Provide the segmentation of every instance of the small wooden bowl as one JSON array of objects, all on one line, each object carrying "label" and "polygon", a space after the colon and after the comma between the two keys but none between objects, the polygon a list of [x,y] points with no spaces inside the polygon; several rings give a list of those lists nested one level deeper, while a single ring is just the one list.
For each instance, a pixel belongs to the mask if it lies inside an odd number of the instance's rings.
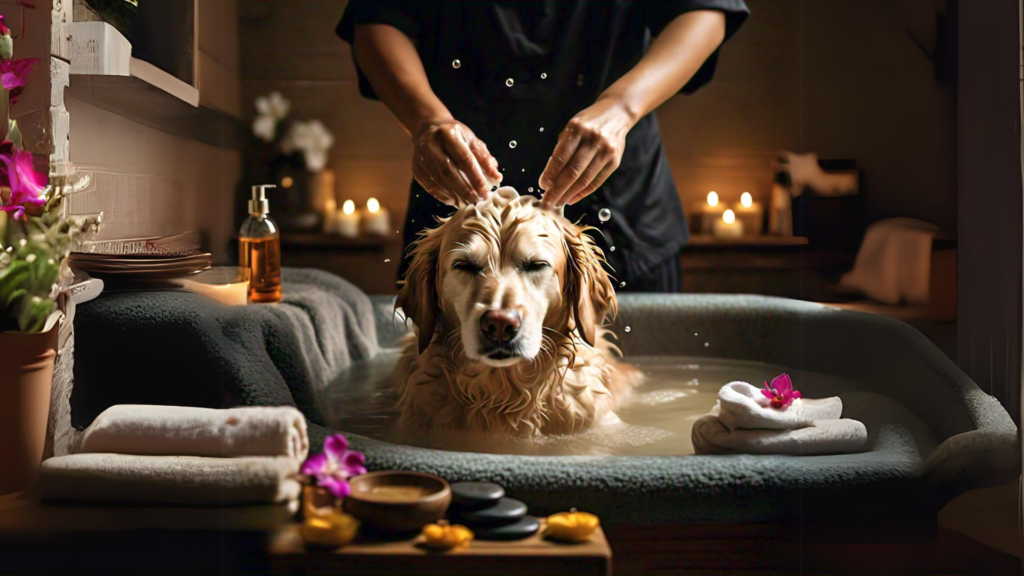
[{"label": "small wooden bowl", "polygon": [[351,492],[342,502],[344,511],[372,526],[388,532],[414,532],[443,517],[451,501],[451,491],[449,485],[444,479],[430,474],[407,471],[380,471],[349,478]]}]

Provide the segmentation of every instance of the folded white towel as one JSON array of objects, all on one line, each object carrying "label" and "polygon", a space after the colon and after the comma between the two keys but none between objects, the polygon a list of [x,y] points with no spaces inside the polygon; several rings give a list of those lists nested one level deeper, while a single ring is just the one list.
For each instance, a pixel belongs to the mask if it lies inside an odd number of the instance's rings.
[{"label": "folded white towel", "polygon": [[212,457],[279,456],[302,461],[308,456],[309,447],[305,419],[297,409],[290,407],[254,407],[222,409],[148,405],[116,405],[102,412],[84,432],[77,453],[106,453],[161,456],[205,456]]},{"label": "folded white towel", "polygon": [[205,504],[216,505],[284,502],[298,498],[302,488],[293,476],[299,471],[299,459],[280,457],[213,458],[189,456],[141,456],[117,454],[75,454],[47,459],[40,466],[38,483],[39,497],[44,500],[73,500],[178,504]]},{"label": "folded white towel", "polygon": [[791,430],[751,429],[741,429],[731,430],[716,416],[709,414],[698,419],[694,424],[692,432],[692,441],[697,454],[720,454],[731,453],[809,455],[852,453],[863,451],[867,441],[867,430],[861,422],[850,419],[822,420],[813,422],[810,426]]},{"label": "folded white towel", "polygon": [[837,397],[821,399],[796,399],[785,409],[771,408],[769,399],[761,393],[761,389],[745,382],[732,382],[722,387],[718,395],[719,399],[716,408],[720,409],[719,417],[724,425],[731,430],[743,428],[750,429],[790,429],[810,426],[814,421],[840,418],[842,413],[842,401]]},{"label": "folded white towel", "polygon": [[728,453],[814,455],[858,452],[865,449],[867,442],[867,432],[863,423],[850,419],[841,419],[842,401],[837,397],[821,399],[796,399],[784,409],[772,408],[768,399],[755,386],[742,382],[731,382],[720,389],[718,401],[712,411],[695,422],[690,436],[697,454],[723,454]]}]

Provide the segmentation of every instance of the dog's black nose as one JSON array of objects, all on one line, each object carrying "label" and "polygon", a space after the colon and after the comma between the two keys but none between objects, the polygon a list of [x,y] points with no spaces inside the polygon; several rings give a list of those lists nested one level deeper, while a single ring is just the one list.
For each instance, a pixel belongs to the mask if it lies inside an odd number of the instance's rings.
[{"label": "dog's black nose", "polygon": [[482,316],[480,322],[482,331],[485,338],[492,342],[499,344],[506,343],[512,340],[517,334],[521,324],[521,316],[516,312],[509,310],[490,310]]}]

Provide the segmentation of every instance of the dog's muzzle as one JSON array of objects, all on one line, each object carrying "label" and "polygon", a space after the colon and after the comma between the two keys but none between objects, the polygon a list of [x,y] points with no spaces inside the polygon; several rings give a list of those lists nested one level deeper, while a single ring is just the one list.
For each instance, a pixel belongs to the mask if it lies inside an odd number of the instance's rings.
[{"label": "dog's muzzle", "polygon": [[482,315],[480,321],[481,334],[486,348],[485,355],[495,359],[507,359],[520,355],[514,351],[514,341],[519,332],[522,321],[520,314],[510,310],[490,310]]}]

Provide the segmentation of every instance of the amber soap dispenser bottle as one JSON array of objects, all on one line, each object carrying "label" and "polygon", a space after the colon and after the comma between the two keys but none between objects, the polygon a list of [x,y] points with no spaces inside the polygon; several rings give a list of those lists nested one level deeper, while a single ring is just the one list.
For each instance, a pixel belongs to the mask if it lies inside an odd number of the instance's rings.
[{"label": "amber soap dispenser bottle", "polygon": [[242,225],[239,234],[239,266],[250,269],[250,279],[248,291],[249,301],[257,303],[269,303],[281,301],[282,296],[281,275],[280,240],[278,226],[269,216],[269,203],[266,197],[266,189],[276,187],[273,185],[258,185],[252,187],[252,198],[248,203],[249,216]]}]

